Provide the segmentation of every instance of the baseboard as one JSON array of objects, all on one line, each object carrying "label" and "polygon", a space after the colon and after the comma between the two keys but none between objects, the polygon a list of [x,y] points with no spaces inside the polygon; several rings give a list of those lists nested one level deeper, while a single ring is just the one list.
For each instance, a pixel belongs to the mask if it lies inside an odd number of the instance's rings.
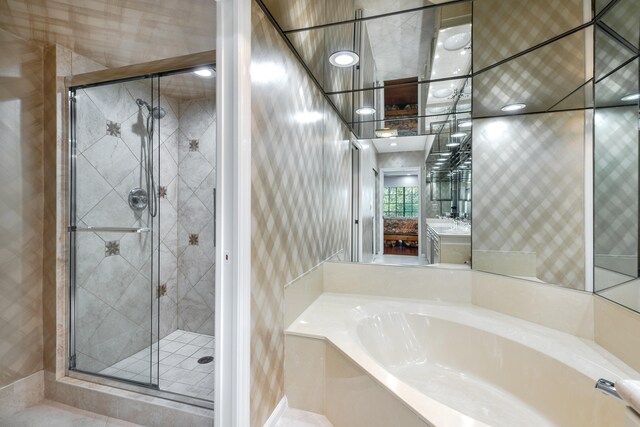
[{"label": "baseboard", "polygon": [[265,423],[263,427],[276,427],[281,418],[288,407],[288,401],[286,396],[283,397]]},{"label": "baseboard", "polygon": [[41,402],[44,398],[44,372],[41,370],[37,372],[10,384],[4,387],[0,388],[0,426],[3,418],[9,417],[17,412]]}]

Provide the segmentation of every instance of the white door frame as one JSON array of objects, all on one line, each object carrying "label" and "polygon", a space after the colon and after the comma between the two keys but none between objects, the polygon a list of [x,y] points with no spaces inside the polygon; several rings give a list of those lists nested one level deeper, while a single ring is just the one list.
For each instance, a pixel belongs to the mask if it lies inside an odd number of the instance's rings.
[{"label": "white door frame", "polygon": [[250,74],[251,52],[251,0],[217,0],[216,70],[217,138],[217,186],[216,203],[217,209],[215,289],[215,403],[214,426],[250,426],[250,413],[251,267],[251,81]]},{"label": "white door frame", "polygon": [[[362,238],[362,227],[363,223],[362,218],[363,192],[363,171],[362,167],[363,155],[364,150],[362,145],[357,139],[352,139],[350,142],[350,151],[352,154],[352,145],[358,149],[358,166],[359,170],[358,177],[358,192],[357,196],[358,204],[358,219],[357,217],[358,224],[357,243],[357,253],[356,251],[357,260],[350,260],[353,262],[361,262],[363,257]],[[353,243],[354,227],[355,227],[353,215],[353,202],[354,198],[353,191],[353,185],[351,185],[351,199],[350,203],[351,209],[350,219],[351,217],[350,240],[350,247],[353,255]],[[351,163],[351,175],[353,178],[353,160],[350,155]]]},{"label": "white door frame", "polygon": [[380,203],[378,207],[381,221],[380,220],[379,233],[380,255],[384,254],[384,218],[383,214],[384,196],[384,178],[387,173],[404,173],[417,174],[418,178],[419,205],[418,214],[418,256],[422,256],[422,229],[423,225],[422,210],[422,193],[423,189],[422,174],[422,167],[402,167],[400,168],[381,168],[379,171],[380,176],[379,193],[379,197]]}]

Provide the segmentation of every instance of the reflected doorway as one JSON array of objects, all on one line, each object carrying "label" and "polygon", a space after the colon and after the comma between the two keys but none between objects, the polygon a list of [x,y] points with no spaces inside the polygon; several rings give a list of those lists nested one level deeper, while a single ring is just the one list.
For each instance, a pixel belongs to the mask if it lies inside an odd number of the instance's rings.
[{"label": "reflected doorway", "polygon": [[422,189],[420,167],[408,167],[407,168],[381,169],[381,176],[378,193],[380,202],[378,208],[381,219],[379,226],[379,237],[378,244],[381,249],[373,262],[414,263],[419,263],[419,258],[422,253],[422,246],[420,240],[422,224],[422,208],[421,199]]}]

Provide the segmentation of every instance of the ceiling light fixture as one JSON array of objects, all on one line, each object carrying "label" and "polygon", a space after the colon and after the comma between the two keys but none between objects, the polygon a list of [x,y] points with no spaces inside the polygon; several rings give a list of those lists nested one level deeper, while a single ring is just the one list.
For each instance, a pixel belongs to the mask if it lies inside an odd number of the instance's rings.
[{"label": "ceiling light fixture", "polygon": [[640,93],[634,93],[636,94],[631,94],[627,95],[620,99],[624,102],[629,101],[634,101],[640,99]]},{"label": "ceiling light fixture", "polygon": [[509,112],[521,110],[525,108],[526,108],[526,104],[522,103],[514,103],[512,104],[508,104],[502,107],[501,110],[505,112]]},{"label": "ceiling light fixture", "polygon": [[467,134],[464,132],[458,132],[453,134],[450,136],[457,138],[465,137]]},{"label": "ceiling light fixture", "polygon": [[370,115],[375,113],[376,111],[374,108],[370,107],[362,107],[355,110],[356,114],[361,115]]},{"label": "ceiling light fixture", "polygon": [[452,90],[448,88],[442,88],[440,89],[434,90],[432,93],[433,97],[438,98],[446,98],[453,94]]},{"label": "ceiling light fixture", "polygon": [[202,68],[193,71],[194,74],[200,77],[205,77],[203,78],[209,77],[213,77],[214,75],[214,73],[212,69],[208,68]]},{"label": "ceiling light fixture", "polygon": [[381,138],[388,138],[395,137],[399,134],[398,133],[397,129],[384,128],[380,129],[377,129],[375,132],[376,137]]},{"label": "ceiling light fixture", "polygon": [[471,36],[470,32],[466,32],[462,33],[456,34],[447,38],[444,42],[444,48],[449,51],[454,51],[462,48],[468,45],[471,40]]},{"label": "ceiling light fixture", "polygon": [[359,55],[352,51],[345,50],[343,51],[338,51],[333,53],[329,58],[331,64],[337,67],[348,67],[356,65],[359,61]]},{"label": "ceiling light fixture", "polygon": [[460,143],[458,142],[451,142],[446,144],[447,147],[455,147],[460,145]]},{"label": "ceiling light fixture", "polygon": [[452,155],[452,153],[448,152],[444,152],[439,154],[441,155],[439,156],[447,157]]}]

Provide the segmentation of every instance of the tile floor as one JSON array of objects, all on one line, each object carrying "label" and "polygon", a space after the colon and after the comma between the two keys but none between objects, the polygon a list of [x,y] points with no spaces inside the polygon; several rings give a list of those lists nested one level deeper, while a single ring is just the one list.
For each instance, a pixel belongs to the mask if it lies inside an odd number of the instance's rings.
[{"label": "tile floor", "polygon": [[[159,373],[159,389],[212,401],[214,396],[214,362],[199,364],[198,359],[207,356],[214,356],[214,350],[215,340],[213,336],[176,330],[152,346],[153,352],[147,348],[99,372],[103,374],[145,383],[149,383],[149,358],[152,353],[154,361],[151,368],[155,379],[157,371]],[[156,363],[156,354],[160,363]],[[159,352],[155,352],[159,346]]]},{"label": "tile floor", "polygon": [[325,416],[316,413],[290,408],[288,408],[283,415],[276,427],[334,427]]},{"label": "tile floor", "polygon": [[40,403],[20,411],[5,419],[0,419],[0,425],[4,427],[68,427],[72,426],[93,427],[137,427],[140,425],[78,409],[52,401],[45,400]]}]

